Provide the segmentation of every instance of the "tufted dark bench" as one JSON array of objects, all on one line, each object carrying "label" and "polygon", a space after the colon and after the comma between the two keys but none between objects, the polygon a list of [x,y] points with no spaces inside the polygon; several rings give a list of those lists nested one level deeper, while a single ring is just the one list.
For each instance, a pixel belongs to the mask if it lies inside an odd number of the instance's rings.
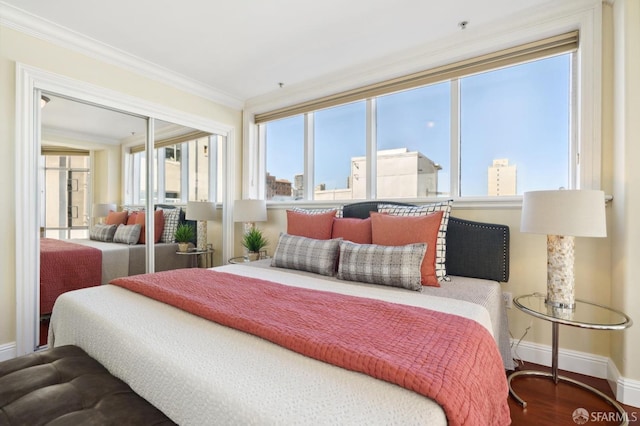
[{"label": "tufted dark bench", "polygon": [[61,346],[41,352],[27,355],[6,361],[0,363],[0,426],[9,425],[124,425],[171,425],[175,424],[160,411],[134,392],[126,383],[113,376],[98,362],[76,346]]}]

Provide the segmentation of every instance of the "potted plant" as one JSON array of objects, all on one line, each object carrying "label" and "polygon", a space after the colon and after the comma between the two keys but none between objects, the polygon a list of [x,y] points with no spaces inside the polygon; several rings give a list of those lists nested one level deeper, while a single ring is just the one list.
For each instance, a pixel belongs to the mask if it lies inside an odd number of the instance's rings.
[{"label": "potted plant", "polygon": [[178,244],[178,249],[180,252],[184,252],[188,251],[189,244],[193,239],[195,235],[195,230],[190,224],[182,223],[178,225],[178,226],[174,234],[175,239]]},{"label": "potted plant", "polygon": [[246,248],[249,253],[249,260],[253,261],[259,259],[260,255],[260,251],[268,244],[268,240],[264,237],[262,233],[259,229],[254,227],[244,234],[242,241],[242,245]]}]

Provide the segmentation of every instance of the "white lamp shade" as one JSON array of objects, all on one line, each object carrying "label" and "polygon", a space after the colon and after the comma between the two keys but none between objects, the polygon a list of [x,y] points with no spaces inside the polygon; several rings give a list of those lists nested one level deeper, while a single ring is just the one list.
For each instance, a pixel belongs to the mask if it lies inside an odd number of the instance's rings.
[{"label": "white lamp shade", "polygon": [[215,217],[215,202],[195,201],[190,201],[187,203],[185,219],[189,220],[204,221],[213,220]]},{"label": "white lamp shade", "polygon": [[521,232],[563,236],[586,237],[606,237],[605,197],[603,191],[595,190],[551,190],[549,191],[533,191],[524,193],[522,209]]},{"label": "white lamp shade", "polygon": [[234,203],[234,209],[233,214],[235,222],[263,222],[267,220],[266,200],[253,200],[247,199],[245,200],[236,200]]},{"label": "white lamp shade", "polygon": [[100,203],[98,204],[94,204],[93,207],[92,211],[93,217],[97,217],[99,218],[103,217],[107,217],[110,211],[116,211],[116,204],[114,203]]}]

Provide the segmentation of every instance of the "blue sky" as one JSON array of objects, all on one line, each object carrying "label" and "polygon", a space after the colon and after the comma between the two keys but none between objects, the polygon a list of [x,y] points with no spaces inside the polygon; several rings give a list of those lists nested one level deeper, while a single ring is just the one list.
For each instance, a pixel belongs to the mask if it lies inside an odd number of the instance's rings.
[{"label": "blue sky", "polygon": [[[518,193],[536,189],[555,189],[568,186],[568,155],[570,70],[571,55],[567,54],[460,79],[460,123],[461,189],[463,197],[487,195],[487,169],[495,159],[506,158],[517,167]],[[442,83],[380,97],[377,101],[377,135],[378,149],[403,148],[421,152],[443,167],[439,177],[440,191],[449,191],[450,161],[450,82]],[[345,188],[350,171],[350,161],[352,157],[365,155],[365,102],[363,101],[315,112],[315,184],[325,183],[327,189]],[[267,123],[267,171],[273,175],[293,181],[293,175],[303,172],[303,117],[298,116]]]}]

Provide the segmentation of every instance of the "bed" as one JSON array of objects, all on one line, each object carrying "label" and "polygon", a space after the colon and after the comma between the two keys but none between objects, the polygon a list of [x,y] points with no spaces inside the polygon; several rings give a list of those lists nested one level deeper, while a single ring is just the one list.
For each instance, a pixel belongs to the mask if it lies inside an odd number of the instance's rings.
[{"label": "bed", "polygon": [[[134,242],[127,244],[113,242],[114,235],[107,236],[103,234],[91,239],[70,239],[64,240],[40,238],[40,261],[41,265],[40,282],[40,316],[50,314],[55,301],[60,294],[72,290],[109,283],[113,278],[146,273],[146,245]],[[186,256],[177,255],[178,244],[169,241],[179,223],[188,223],[195,227],[194,221],[186,221],[184,213],[179,207],[168,205],[157,205],[158,212],[163,218],[156,226],[159,236],[167,242],[157,242],[154,246],[156,271],[185,268],[191,265],[190,259]],[[110,214],[120,215],[124,224],[144,223],[144,217],[140,223],[131,213],[135,211],[137,216],[139,207],[129,207],[121,212],[110,212]],[[174,227],[165,226],[165,217],[174,223]],[[126,222],[131,217],[133,221]]]},{"label": "bed", "polygon": [[[449,218],[447,252],[463,245],[468,258],[447,256],[448,279],[436,286],[418,291],[344,280],[309,272],[270,266],[273,260],[256,261],[248,265],[227,265],[207,270],[171,271],[133,277],[102,286],[66,293],[56,301],[49,336],[49,346],[77,345],[178,424],[431,424],[509,424],[505,368],[513,367],[508,348],[508,334],[499,281],[508,280],[508,228],[501,225],[485,224]],[[397,364],[366,345],[380,338],[386,350],[413,354]],[[377,203],[359,203],[342,209],[344,217],[364,217],[377,208]],[[400,332],[410,337],[385,346],[385,339],[395,339],[394,330],[387,337],[383,324],[388,321],[414,327]],[[338,333],[330,343],[314,343],[317,337],[300,334],[307,328]],[[448,329],[441,335],[421,326],[425,323]],[[266,328],[265,334],[255,333],[253,327]],[[299,300],[304,305],[290,305],[290,298]],[[176,292],[190,286],[189,295]],[[216,303],[202,304],[203,297]]]}]

